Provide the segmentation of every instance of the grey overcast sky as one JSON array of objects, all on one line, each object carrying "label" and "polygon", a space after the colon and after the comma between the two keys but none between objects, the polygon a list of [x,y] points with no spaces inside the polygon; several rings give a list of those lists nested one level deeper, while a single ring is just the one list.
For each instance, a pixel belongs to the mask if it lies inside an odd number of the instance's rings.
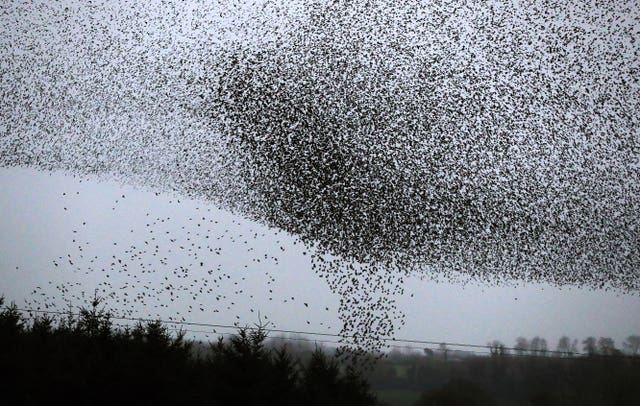
[{"label": "grey overcast sky", "polygon": [[[152,289],[160,287],[167,276],[177,287],[181,282],[171,270],[176,266],[189,267],[189,278],[217,279],[221,271],[208,274],[176,245],[163,240],[163,234],[188,244],[217,246],[222,255],[200,250],[201,257],[212,270],[218,266],[232,277],[227,283],[194,299],[184,293],[174,302],[165,299],[166,307],[154,308],[155,302],[128,304],[119,309],[134,309],[133,315],[167,318],[180,314],[190,321],[224,324],[250,324],[256,322],[258,310],[272,321],[277,328],[318,332],[337,332],[340,326],[336,311],[339,298],[332,294],[323,280],[312,272],[306,248],[293,244],[293,238],[218,209],[206,203],[139,189],[90,177],[83,178],[58,172],[50,173],[27,168],[1,168],[0,176],[0,292],[20,305],[42,292],[51,296],[61,295],[55,286],[65,283],[69,286],[67,298],[84,293],[88,297],[105,282],[111,283],[114,291],[128,286],[130,295],[146,286]],[[517,336],[543,336],[554,346],[561,334],[581,339],[589,335],[613,337],[619,346],[628,335],[640,333],[640,298],[636,295],[571,288],[562,289],[542,284],[517,284],[497,287],[492,284],[470,283],[465,286],[410,278],[405,283],[405,294],[397,298],[400,309],[406,313],[406,323],[396,335],[401,338],[481,344],[497,338],[512,346]],[[164,265],[149,253],[142,256],[144,266],[154,270],[146,277],[138,267],[139,283],[116,269],[104,272],[99,271],[130,246],[143,247],[150,241],[153,232],[172,264]],[[219,222],[207,233],[192,220],[203,218]],[[163,225],[145,226],[159,219],[164,219]],[[121,305],[113,299],[109,304],[117,311]],[[256,262],[265,255],[279,259]],[[227,295],[222,307],[216,295]],[[257,232],[261,236],[257,239],[244,237]],[[188,313],[189,306],[205,308]],[[120,292],[115,298],[121,300],[126,297]],[[83,303],[71,299],[75,306]],[[243,294],[233,294],[242,288]]]}]

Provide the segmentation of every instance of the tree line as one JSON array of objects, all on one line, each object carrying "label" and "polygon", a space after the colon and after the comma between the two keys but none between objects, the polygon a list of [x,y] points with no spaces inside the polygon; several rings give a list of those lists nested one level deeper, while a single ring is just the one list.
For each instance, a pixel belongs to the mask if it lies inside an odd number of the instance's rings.
[{"label": "tree line", "polygon": [[538,336],[536,336],[529,340],[525,337],[517,337],[514,348],[507,348],[500,340],[495,340],[487,344],[492,355],[506,355],[512,352],[516,355],[523,356],[529,355],[538,356],[553,356],[568,357],[584,355],[589,356],[636,356],[640,355],[640,335],[630,335],[623,343],[623,348],[616,348],[615,340],[610,337],[597,337],[589,336],[580,342],[567,336],[560,337],[555,349],[550,348],[546,339]]},{"label": "tree line", "polygon": [[159,320],[141,323],[129,328],[120,328],[113,325],[111,315],[100,306],[100,300],[95,299],[91,306],[57,320],[47,315],[26,318],[14,304],[4,307],[4,299],[0,298],[0,362],[2,369],[0,403],[33,405],[52,404],[73,404],[110,405],[139,402],[144,404],[281,405],[373,405],[378,404],[366,381],[355,368],[343,364],[317,347],[305,362],[289,353],[286,346],[267,348],[264,343],[268,336],[263,328],[252,329],[242,328],[228,339],[211,343],[205,356],[196,356],[192,350],[193,342],[186,340],[184,331],[173,334]]}]

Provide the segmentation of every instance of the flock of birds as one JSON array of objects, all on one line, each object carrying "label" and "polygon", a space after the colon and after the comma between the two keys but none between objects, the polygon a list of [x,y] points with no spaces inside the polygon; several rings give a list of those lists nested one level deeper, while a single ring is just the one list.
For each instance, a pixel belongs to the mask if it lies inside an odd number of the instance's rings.
[{"label": "flock of birds", "polygon": [[[0,166],[20,165],[98,175],[206,200],[261,223],[298,236],[312,254],[314,269],[342,299],[338,310],[354,349],[377,351],[403,321],[393,297],[402,293],[403,277],[415,273],[457,278],[461,275],[486,282],[517,280],[637,292],[640,285],[640,50],[640,9],[635,1],[614,2],[529,0],[502,3],[464,0],[421,2],[399,0],[193,1],[179,3],[158,0],[142,6],[136,2],[2,3],[1,73]],[[169,261],[170,255],[156,243],[147,240],[114,258],[111,266],[134,277],[144,270],[136,256],[142,246]],[[189,288],[215,289],[201,280],[185,277],[190,286],[170,286],[158,299],[190,292]],[[190,266],[173,272],[191,273],[201,265],[196,254]],[[224,269],[211,270],[224,279]],[[149,223],[159,228],[162,218]]]},{"label": "flock of birds", "polygon": [[[269,328],[300,328],[332,332],[333,326],[326,317],[318,317],[318,313],[331,313],[332,307],[303,289],[283,289],[282,276],[277,273],[281,261],[296,255],[296,248],[289,236],[240,220],[208,205],[185,204],[178,198],[157,194],[155,199],[160,199],[161,207],[147,208],[145,215],[130,211],[140,203],[126,201],[125,194],[103,207],[103,212],[82,208],[86,191],[63,192],[55,204],[60,205],[70,229],[65,237],[70,237],[69,252],[50,261],[53,267],[48,285],[36,286],[26,304],[31,309],[50,311],[66,310],[66,306],[89,306],[96,294],[113,315],[133,320],[138,318],[166,320],[171,328],[179,328],[181,322],[215,323],[221,326],[205,334],[208,338],[227,331],[231,326],[240,327],[260,321],[268,323]],[[104,235],[104,223],[110,223],[109,235]],[[297,317],[281,315],[283,311],[295,312]],[[288,320],[287,325],[279,326],[280,320]],[[298,319],[298,326],[292,325],[293,319]],[[152,211],[162,215],[153,217]]]}]

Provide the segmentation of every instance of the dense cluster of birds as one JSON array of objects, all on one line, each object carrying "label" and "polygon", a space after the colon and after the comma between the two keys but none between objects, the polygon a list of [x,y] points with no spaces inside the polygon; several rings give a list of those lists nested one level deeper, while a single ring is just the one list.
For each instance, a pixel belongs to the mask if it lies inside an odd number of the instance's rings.
[{"label": "dense cluster of birds", "polygon": [[313,250],[315,269],[343,299],[340,308],[345,334],[355,338],[355,347],[376,349],[402,319],[393,302],[409,272],[456,278],[459,274],[489,282],[520,280],[637,291],[640,286],[640,59],[640,10],[634,1],[613,2],[526,0],[520,2],[365,0],[263,0],[252,2],[152,2],[142,7],[136,2],[40,4],[6,3],[2,10],[0,165],[21,165],[99,174],[208,200],[257,221],[296,235]]}]

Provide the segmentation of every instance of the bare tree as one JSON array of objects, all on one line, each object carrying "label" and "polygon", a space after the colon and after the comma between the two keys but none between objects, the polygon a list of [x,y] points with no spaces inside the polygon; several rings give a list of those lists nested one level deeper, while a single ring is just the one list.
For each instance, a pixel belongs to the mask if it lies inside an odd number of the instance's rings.
[{"label": "bare tree", "polygon": [[636,356],[640,354],[640,335],[630,335],[625,341],[623,345],[626,351],[630,354]]},{"label": "bare tree", "polygon": [[526,355],[529,349],[529,344],[528,340],[524,337],[518,337],[516,340],[515,350],[517,355]]},{"label": "bare tree", "polygon": [[563,336],[559,339],[556,350],[563,356],[568,357],[566,356],[571,356],[574,351],[572,351],[572,344],[571,339],[567,336]]},{"label": "bare tree", "polygon": [[598,345],[599,353],[603,355],[619,355],[620,351],[615,347],[615,343],[613,339],[609,337],[600,337],[598,341]]},{"label": "bare tree", "polygon": [[548,350],[548,348],[546,339],[536,336],[531,340],[530,347],[532,354],[536,355],[545,356]]},{"label": "bare tree", "polygon": [[597,354],[597,342],[595,337],[588,337],[582,341],[584,353],[585,351],[589,356]]},{"label": "bare tree", "polygon": [[492,356],[502,356],[506,354],[507,353],[505,345],[501,342],[497,340],[495,340],[487,344],[489,348]]}]

